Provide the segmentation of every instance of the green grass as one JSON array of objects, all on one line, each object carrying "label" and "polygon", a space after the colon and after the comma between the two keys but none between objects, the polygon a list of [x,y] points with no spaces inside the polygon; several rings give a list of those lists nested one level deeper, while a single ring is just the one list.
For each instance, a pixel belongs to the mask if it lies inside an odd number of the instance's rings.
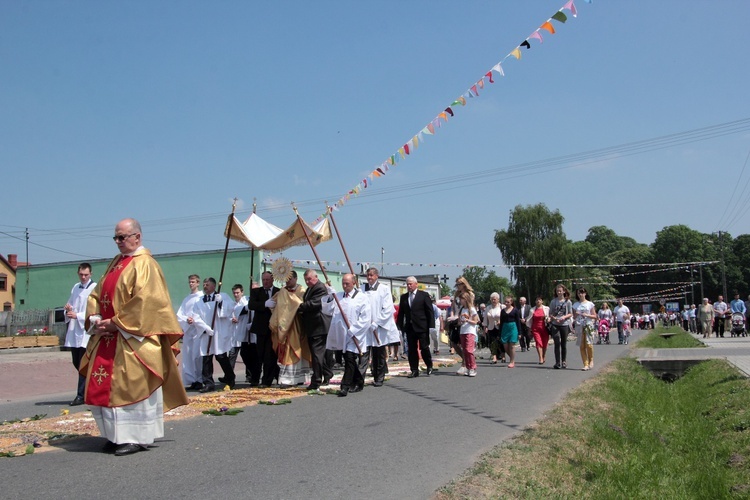
[{"label": "green grass", "polygon": [[615,361],[595,378],[573,392],[549,414],[511,442],[496,448],[481,457],[472,469],[437,492],[436,498],[645,498],[710,499],[750,497],[750,384],[735,368],[721,360],[706,361],[694,367],[672,384],[658,380],[629,357]]},{"label": "green grass", "polygon": [[[686,332],[679,327],[672,327],[668,328],[662,327],[658,327],[651,331],[644,337],[640,339],[636,342],[636,346],[640,348],[665,349],[666,348],[681,348],[704,347],[704,344],[697,339],[691,334]],[[660,337],[664,333],[673,333],[676,334],[668,338]]]}]

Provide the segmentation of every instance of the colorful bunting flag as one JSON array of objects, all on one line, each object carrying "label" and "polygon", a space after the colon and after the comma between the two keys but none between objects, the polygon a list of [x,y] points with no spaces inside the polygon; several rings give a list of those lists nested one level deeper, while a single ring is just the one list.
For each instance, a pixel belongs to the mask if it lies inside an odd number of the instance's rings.
[{"label": "colorful bunting flag", "polygon": [[[545,30],[551,34],[556,32],[550,21],[554,20],[563,24],[567,22],[567,17],[563,10],[568,10],[574,18],[577,17],[577,10],[573,0],[568,0],[565,5],[546,21],[525,40],[499,62],[494,65],[490,70],[463,94],[453,102],[425,126],[409,141],[400,148],[369,174],[370,186],[374,178],[384,176],[391,166],[395,166],[400,159],[404,159],[418,148],[420,140],[424,141],[424,135],[435,135],[435,129],[441,127],[441,118],[447,122],[448,116],[455,117],[455,113],[451,107],[459,105],[467,106],[467,98],[479,97],[478,89],[484,89],[484,77],[488,79],[490,83],[494,83],[493,71],[505,77],[502,62],[509,57],[515,57],[517,61],[521,59],[521,47],[525,47],[527,50],[531,48],[530,39],[536,39],[543,44],[543,38],[539,30]],[[357,196],[362,189],[367,189],[369,186],[366,178],[335,203],[334,208],[342,207],[348,201],[352,195]],[[326,217],[327,213],[321,215],[315,223]],[[592,3],[592,0],[584,0],[588,3]]]}]

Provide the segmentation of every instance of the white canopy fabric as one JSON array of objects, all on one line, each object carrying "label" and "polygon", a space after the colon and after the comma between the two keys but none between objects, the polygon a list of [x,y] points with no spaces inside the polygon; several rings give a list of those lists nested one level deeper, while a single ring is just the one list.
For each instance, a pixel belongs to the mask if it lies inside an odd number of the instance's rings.
[{"label": "white canopy fabric", "polygon": [[248,245],[255,248],[273,252],[281,251],[290,247],[309,244],[301,225],[303,222],[310,240],[314,246],[324,241],[330,240],[332,236],[328,219],[324,219],[313,227],[298,218],[285,230],[267,222],[253,212],[245,222],[241,223],[233,216],[231,221],[227,223],[224,235],[234,240]]}]

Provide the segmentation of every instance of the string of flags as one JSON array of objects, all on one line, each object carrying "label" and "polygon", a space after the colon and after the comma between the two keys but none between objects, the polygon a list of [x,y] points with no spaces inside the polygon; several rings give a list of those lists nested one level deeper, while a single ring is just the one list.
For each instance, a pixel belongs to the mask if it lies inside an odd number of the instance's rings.
[{"label": "string of flags", "polygon": [[[469,264],[435,263],[393,262],[383,262],[379,263],[367,262],[358,262],[352,263],[358,267],[378,267],[382,266],[397,267],[456,268],[466,269],[481,268],[493,269],[500,268],[515,268],[519,269],[536,268],[595,268],[618,267],[651,267],[676,266],[670,269],[677,269],[689,265],[702,266],[718,263],[720,261],[702,261],[700,262],[670,263],[651,263],[617,264],[598,265],[590,264],[544,264],[517,266],[506,264]],[[302,266],[318,266],[319,262],[314,260],[295,259],[290,262]],[[320,264],[327,266],[348,266],[347,261],[325,261],[321,260]],[[631,273],[633,274],[665,271],[669,269],[656,269]],[[272,264],[275,259],[265,256],[263,263]],[[577,280],[565,277],[565,281]],[[625,274],[611,276],[625,276]],[[592,279],[590,277],[580,279]]]},{"label": "string of flags", "polygon": [[[689,271],[691,267],[679,266],[675,266],[673,267],[667,267],[660,269],[649,269],[640,271],[636,271],[624,273],[614,274],[609,274],[608,278],[622,277],[635,275],[644,274],[656,273],[665,271],[682,270]],[[570,280],[574,281],[591,279],[596,277],[586,276],[588,277],[570,278],[565,278],[566,280]],[[561,281],[561,279],[556,280],[550,280],[553,281]]]},{"label": "string of flags", "polygon": [[[337,211],[353,197],[357,197],[361,192],[371,186],[375,179],[384,176],[402,160],[413,154],[425,141],[427,137],[435,135],[438,130],[454,116],[457,108],[467,106],[468,102],[479,97],[480,91],[484,91],[486,84],[495,84],[494,75],[505,76],[505,71],[503,65],[507,59],[512,58],[521,61],[523,49],[528,50],[532,48],[532,40],[540,45],[544,43],[544,37],[555,34],[556,30],[553,22],[563,24],[569,19],[566,11],[575,18],[577,14],[577,10],[573,0],[568,0],[560,9],[538,27],[517,46],[485,73],[463,93],[435,116],[432,120],[377,166],[363,179],[354,186],[331,207]],[[327,216],[327,211],[318,216],[312,224],[316,224]],[[590,4],[591,0],[584,0]]]}]

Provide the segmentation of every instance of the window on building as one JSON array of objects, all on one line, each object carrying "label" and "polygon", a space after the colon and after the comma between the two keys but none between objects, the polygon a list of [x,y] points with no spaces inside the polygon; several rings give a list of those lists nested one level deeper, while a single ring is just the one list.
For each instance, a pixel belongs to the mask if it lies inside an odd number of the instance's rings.
[{"label": "window on building", "polygon": [[0,291],[6,291],[7,289],[7,275],[3,274],[0,274]]},{"label": "window on building", "polygon": [[5,302],[3,306],[3,311],[11,311],[12,309],[12,304],[9,302]]}]

